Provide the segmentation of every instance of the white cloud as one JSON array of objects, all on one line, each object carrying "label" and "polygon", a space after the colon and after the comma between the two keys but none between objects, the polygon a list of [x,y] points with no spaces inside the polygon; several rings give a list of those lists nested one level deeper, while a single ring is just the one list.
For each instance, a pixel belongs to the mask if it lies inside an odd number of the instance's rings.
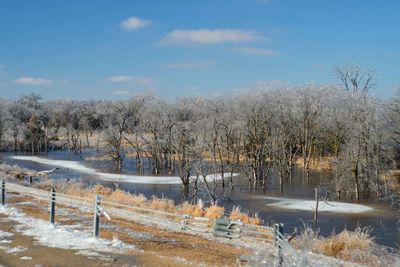
[{"label": "white cloud", "polygon": [[164,65],[164,68],[171,69],[190,69],[205,68],[210,66],[214,64],[214,62],[210,60],[198,60],[200,61],[196,61],[180,62],[172,63]]},{"label": "white cloud", "polygon": [[123,20],[120,24],[120,26],[126,30],[131,31],[139,30],[149,26],[152,22],[149,20],[145,20],[135,17],[130,17],[130,18]]},{"label": "white cloud", "polygon": [[131,82],[142,85],[147,85],[153,82],[152,81],[150,78],[143,76],[130,76],[120,75],[118,76],[113,76],[108,78],[108,81],[119,83],[124,83]]},{"label": "white cloud", "polygon": [[13,81],[16,82],[14,83],[25,85],[30,85],[34,86],[39,85],[46,85],[51,84],[54,82],[51,80],[41,78],[27,77],[21,77]]},{"label": "white cloud", "polygon": [[126,82],[130,81],[132,77],[128,76],[115,76],[108,78],[109,81],[116,82]]},{"label": "white cloud", "polygon": [[130,95],[130,92],[127,90],[115,90],[111,92],[115,95],[123,96]]},{"label": "white cloud", "polygon": [[247,47],[240,47],[236,48],[233,48],[231,51],[242,54],[252,55],[271,56],[276,56],[280,54],[280,52],[275,50],[265,48]]},{"label": "white cloud", "polygon": [[212,30],[208,29],[186,30],[177,29],[167,34],[160,42],[162,44],[182,45],[199,44],[204,45],[217,44],[227,42],[233,43],[248,42],[258,40],[263,38],[252,31],[233,29],[216,29]]}]

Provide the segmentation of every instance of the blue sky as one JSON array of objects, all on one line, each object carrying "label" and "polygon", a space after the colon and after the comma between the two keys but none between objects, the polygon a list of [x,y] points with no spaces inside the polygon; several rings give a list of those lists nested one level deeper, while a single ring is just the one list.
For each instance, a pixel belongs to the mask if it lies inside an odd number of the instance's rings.
[{"label": "blue sky", "polygon": [[363,0],[271,0],[157,1],[140,1],[38,0],[32,1],[0,0],[0,97],[14,99],[20,95],[35,92],[40,94],[46,99],[62,98],[83,99],[125,99],[136,94],[149,91],[168,99],[177,97],[198,95],[207,96],[222,95],[264,84],[271,85],[279,84],[334,83],[333,67],[349,64],[361,64],[375,68],[377,72],[376,86],[371,93],[381,97],[390,97],[400,85],[400,1],[392,0],[381,1]]}]

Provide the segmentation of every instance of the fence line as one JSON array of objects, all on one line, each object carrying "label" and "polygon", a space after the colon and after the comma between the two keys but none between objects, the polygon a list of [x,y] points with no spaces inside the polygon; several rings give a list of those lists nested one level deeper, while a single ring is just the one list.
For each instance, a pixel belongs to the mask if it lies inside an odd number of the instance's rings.
[{"label": "fence line", "polygon": [[[133,206],[106,201],[102,201],[96,197],[96,201],[91,201],[87,198],[77,197],[55,192],[51,192],[12,183],[5,184],[3,180],[2,185],[2,198],[5,198],[5,191],[13,192],[49,202],[53,212],[50,216],[51,223],[54,223],[55,205],[60,204],[80,209],[84,212],[94,212],[94,236],[98,236],[99,232],[100,220],[101,215],[109,216],[149,224],[160,226],[166,229],[175,231],[180,230],[184,232],[189,232],[209,238],[217,232],[219,236],[223,236],[229,238],[242,238],[246,240],[259,241],[273,241],[276,246],[280,249],[292,248],[283,236],[282,230],[278,224],[274,227],[251,225],[243,225],[233,221],[227,220],[226,228],[217,225],[215,220],[207,218],[194,217],[187,215],[181,215],[174,213]],[[169,220],[164,217],[172,217],[180,220]],[[220,231],[227,231],[225,235]],[[231,228],[232,224],[235,227]],[[86,210],[81,208],[87,208]]]}]

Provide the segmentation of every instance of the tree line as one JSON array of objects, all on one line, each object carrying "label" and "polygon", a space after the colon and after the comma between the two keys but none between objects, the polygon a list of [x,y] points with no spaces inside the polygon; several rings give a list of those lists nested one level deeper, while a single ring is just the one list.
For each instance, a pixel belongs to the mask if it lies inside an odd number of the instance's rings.
[{"label": "tree line", "polygon": [[[184,190],[188,195],[190,189],[196,197],[199,183],[206,187],[207,196],[214,202],[218,199],[217,188],[205,178],[213,173],[222,173],[222,178],[219,183],[222,188],[234,187],[232,175],[238,167],[245,175],[251,188],[267,190],[269,174],[273,171],[279,175],[281,189],[284,183],[291,180],[296,162],[301,159],[304,177],[309,178],[311,163],[318,158],[331,158],[334,175],[332,183],[336,195],[359,198],[374,194],[379,195],[388,190],[385,177],[398,166],[400,139],[400,95],[384,101],[368,93],[374,82],[374,71],[361,66],[348,66],[335,70],[341,84],[317,85],[313,84],[278,88],[260,88],[221,97],[182,97],[171,103],[151,94],[139,95],[125,101],[113,101],[91,100],[86,101],[66,100],[55,100],[43,101],[38,94],[24,95],[15,101],[1,100],[0,117],[0,144],[2,148],[17,151],[44,152],[53,149],[67,149],[75,154],[88,149],[95,149],[111,158],[117,166],[121,166],[128,154],[134,157],[137,170],[141,172],[148,167],[156,174],[166,171],[179,175]],[[197,177],[194,183],[190,183],[193,176]]]}]

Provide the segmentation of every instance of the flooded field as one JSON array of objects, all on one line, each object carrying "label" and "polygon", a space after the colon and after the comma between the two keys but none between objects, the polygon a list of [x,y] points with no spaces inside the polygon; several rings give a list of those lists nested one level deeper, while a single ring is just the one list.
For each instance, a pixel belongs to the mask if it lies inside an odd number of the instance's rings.
[{"label": "flooded field", "polygon": [[[85,153],[77,155],[63,151],[49,152],[47,156],[17,155],[10,153],[0,153],[0,160],[9,164],[14,164],[39,171],[46,170],[56,167],[61,168],[51,174],[52,179],[65,180],[69,179],[78,181],[86,185],[100,184],[113,188],[119,188],[134,193],[142,193],[148,197],[155,195],[159,197],[163,196],[172,199],[177,203],[182,201],[179,177],[165,174],[154,176],[148,170],[142,175],[136,174],[135,165],[132,159],[127,159],[121,172],[116,172],[111,162],[106,160],[83,160],[91,154]],[[219,203],[229,209],[235,206],[239,206],[243,209],[259,213],[266,223],[280,222],[285,224],[285,232],[291,233],[295,227],[300,228],[305,224],[313,224],[314,187],[321,182],[329,181],[331,174],[326,172],[313,173],[309,180],[305,181],[300,170],[296,170],[292,182],[284,185],[283,192],[279,191],[279,182],[276,176],[272,172],[267,191],[248,189],[246,178],[238,174],[233,178],[235,186],[226,199]],[[396,248],[400,240],[399,233],[397,229],[397,211],[391,208],[389,204],[378,200],[370,199],[352,203],[336,202],[321,203],[318,227],[322,235],[327,235],[334,231],[339,232],[345,228],[352,230],[358,226],[369,226],[373,228],[372,232],[378,243]],[[219,179],[218,174],[212,179]]]}]

